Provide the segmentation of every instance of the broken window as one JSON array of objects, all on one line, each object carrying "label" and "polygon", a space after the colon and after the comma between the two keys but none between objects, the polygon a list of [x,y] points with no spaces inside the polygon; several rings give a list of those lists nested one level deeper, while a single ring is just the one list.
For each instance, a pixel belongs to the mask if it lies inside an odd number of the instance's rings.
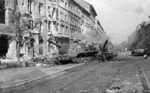
[{"label": "broken window", "polygon": [[56,29],[57,33],[58,32],[58,28],[59,24],[57,22]]},{"label": "broken window", "polygon": [[41,3],[39,3],[39,14],[42,15],[43,13],[43,4]]},{"label": "broken window", "polygon": [[29,29],[33,29],[33,20],[29,20]]},{"label": "broken window", "polygon": [[49,20],[48,25],[48,31],[52,30],[51,29],[51,22]]},{"label": "broken window", "polygon": [[31,15],[32,12],[31,9],[32,1],[30,0],[28,0],[28,9]]},{"label": "broken window", "polygon": [[48,10],[48,16],[51,17],[51,9],[49,5]]},{"label": "broken window", "polygon": [[57,26],[57,24],[58,23],[54,22],[52,24],[52,31],[57,31],[57,28],[56,30]]},{"label": "broken window", "polygon": [[67,8],[67,1],[65,4],[65,8]]},{"label": "broken window", "polygon": [[60,12],[61,20],[63,20],[63,14],[64,13]]},{"label": "broken window", "polygon": [[67,17],[67,15],[65,15],[65,22],[68,22]]},{"label": "broken window", "polygon": [[52,18],[55,19],[56,19],[56,8],[53,8],[52,13]]},{"label": "broken window", "polygon": [[4,0],[0,0],[0,23],[6,24],[5,23],[5,1]]},{"label": "broken window", "polygon": [[42,55],[43,55],[43,39],[41,35],[39,37],[39,54]]}]

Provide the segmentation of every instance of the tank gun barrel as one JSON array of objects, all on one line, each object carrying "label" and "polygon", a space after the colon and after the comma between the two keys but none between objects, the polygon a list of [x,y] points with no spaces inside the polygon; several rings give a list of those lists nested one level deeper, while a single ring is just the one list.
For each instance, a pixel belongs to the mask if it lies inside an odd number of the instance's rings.
[{"label": "tank gun barrel", "polygon": [[48,42],[52,44],[58,46],[56,47],[61,48],[61,46],[59,44],[55,43],[51,40],[48,40]]},{"label": "tank gun barrel", "polygon": [[105,52],[106,52],[106,46],[108,42],[108,39],[107,39],[104,44],[102,48],[102,51]]}]

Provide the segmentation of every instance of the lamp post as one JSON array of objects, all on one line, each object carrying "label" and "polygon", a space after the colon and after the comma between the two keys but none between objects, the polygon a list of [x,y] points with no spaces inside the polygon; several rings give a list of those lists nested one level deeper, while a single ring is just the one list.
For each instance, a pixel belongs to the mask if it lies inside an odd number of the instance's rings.
[{"label": "lamp post", "polygon": [[17,43],[17,60],[19,64],[20,62],[20,49],[21,37],[21,32],[19,28],[18,28],[16,33],[16,37],[17,41],[16,39]]}]

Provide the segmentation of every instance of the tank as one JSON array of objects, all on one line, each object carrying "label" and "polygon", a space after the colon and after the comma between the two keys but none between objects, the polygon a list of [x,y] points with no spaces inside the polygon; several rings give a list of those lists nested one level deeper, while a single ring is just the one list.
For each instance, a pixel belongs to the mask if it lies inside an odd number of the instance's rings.
[{"label": "tank", "polygon": [[108,61],[115,58],[113,57],[116,57],[118,55],[116,50],[115,52],[115,50],[113,44],[108,40],[106,40],[104,44],[99,46],[100,50],[99,53],[100,51],[100,55],[99,56],[101,57],[102,61],[104,61],[108,60]]},{"label": "tank", "polygon": [[83,62],[85,58],[86,59],[96,58],[97,56],[101,57],[102,62],[103,61],[113,59],[115,56],[116,55],[114,51],[115,51],[112,43],[108,40],[106,40],[104,44],[100,45],[99,44],[99,48],[96,48],[94,44],[87,46],[86,47],[85,43],[82,43],[78,41],[73,41],[75,40],[70,39],[70,37],[62,35],[56,35],[58,36],[54,36],[52,40],[52,38],[49,38],[48,41],[49,43],[54,45],[57,46],[58,50],[58,54],[53,57],[54,58],[58,61],[61,62],[65,61],[82,62]]},{"label": "tank", "polygon": [[83,43],[81,43],[77,41],[71,40],[69,37],[65,36],[55,36],[54,39],[50,38],[48,40],[49,43],[54,45],[57,46],[58,50],[58,54],[54,57],[53,58],[57,59],[57,61],[61,62],[66,61],[81,62],[83,59],[88,58],[94,57],[98,52],[94,46],[90,46],[86,47],[87,46]]}]

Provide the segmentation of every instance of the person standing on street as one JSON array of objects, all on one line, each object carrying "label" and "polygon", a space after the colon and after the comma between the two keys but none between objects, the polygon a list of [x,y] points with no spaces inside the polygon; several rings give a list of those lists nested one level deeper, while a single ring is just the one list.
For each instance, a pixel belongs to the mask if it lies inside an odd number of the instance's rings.
[{"label": "person standing on street", "polygon": [[144,58],[147,59],[148,58],[148,54],[147,47],[144,51]]}]

